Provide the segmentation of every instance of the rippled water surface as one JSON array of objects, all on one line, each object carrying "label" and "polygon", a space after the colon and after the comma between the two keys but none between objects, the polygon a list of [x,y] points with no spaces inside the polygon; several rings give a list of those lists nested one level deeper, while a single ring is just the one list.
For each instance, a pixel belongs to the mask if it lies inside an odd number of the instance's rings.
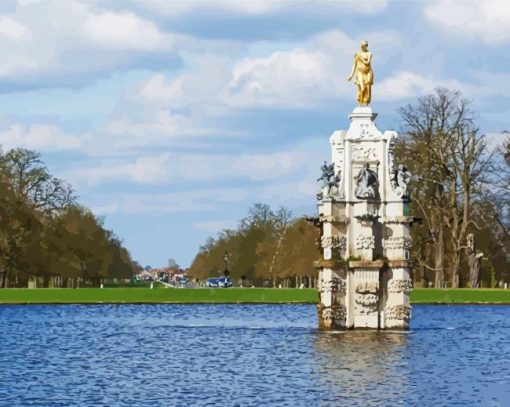
[{"label": "rippled water surface", "polygon": [[510,406],[510,306],[414,306],[411,332],[370,332],[322,333],[316,330],[315,305],[52,305],[48,306],[0,306],[0,406],[66,406],[70,405],[101,406],[131,405],[142,406],[298,406],[415,405],[419,406],[460,405]]}]

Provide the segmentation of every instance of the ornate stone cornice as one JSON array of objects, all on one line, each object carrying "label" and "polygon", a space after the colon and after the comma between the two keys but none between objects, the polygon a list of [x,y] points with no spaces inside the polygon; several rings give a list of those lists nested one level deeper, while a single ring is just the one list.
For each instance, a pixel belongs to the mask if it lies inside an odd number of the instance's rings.
[{"label": "ornate stone cornice", "polygon": [[390,217],[385,217],[382,219],[382,223],[391,224],[412,224],[418,222],[420,219],[416,217],[412,216],[394,216]]},{"label": "ornate stone cornice", "polygon": [[361,260],[359,261],[349,261],[349,268],[371,269],[379,269],[383,267],[384,265],[384,261],[382,260],[368,261],[370,260]]},{"label": "ornate stone cornice", "polygon": [[345,261],[341,260],[331,259],[320,259],[314,262],[314,267],[318,269],[328,268],[334,270],[343,269],[345,266]]},{"label": "ornate stone cornice", "polygon": [[414,262],[410,260],[391,260],[386,262],[389,267],[392,268],[412,268],[414,264]]},{"label": "ornate stone cornice", "polygon": [[343,216],[323,215],[319,216],[319,222],[337,223],[346,224],[350,223],[350,218],[347,217],[342,215]]}]

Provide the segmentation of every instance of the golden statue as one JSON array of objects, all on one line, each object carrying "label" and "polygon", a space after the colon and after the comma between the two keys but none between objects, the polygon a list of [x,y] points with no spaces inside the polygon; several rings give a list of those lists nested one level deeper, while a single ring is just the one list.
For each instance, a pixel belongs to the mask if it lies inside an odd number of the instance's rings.
[{"label": "golden statue", "polygon": [[357,99],[360,106],[367,105],[371,102],[371,88],[374,81],[374,77],[371,65],[372,53],[368,49],[368,41],[361,41],[361,51],[356,53],[354,57],[354,64],[351,72],[348,78],[348,82],[354,77],[354,82],[358,88],[358,95]]}]

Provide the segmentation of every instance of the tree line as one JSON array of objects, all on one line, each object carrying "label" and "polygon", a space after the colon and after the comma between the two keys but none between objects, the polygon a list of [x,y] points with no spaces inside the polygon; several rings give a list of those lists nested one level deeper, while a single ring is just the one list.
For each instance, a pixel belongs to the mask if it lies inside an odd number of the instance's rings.
[{"label": "tree line", "polygon": [[18,148],[0,154],[0,288],[15,287],[77,287],[80,283],[98,286],[103,279],[129,278],[139,270],[139,265],[131,259],[130,254],[121,241],[113,232],[104,228],[102,219],[97,217],[87,208],[79,204],[71,185],[51,175],[38,153],[30,150]]},{"label": "tree line", "polygon": [[303,285],[313,287],[318,274],[312,265],[318,256],[316,244],[319,237],[319,230],[304,218],[294,218],[288,208],[281,207],[274,212],[268,204],[256,203],[248,212],[247,216],[241,219],[237,228],[224,230],[215,238],[208,238],[205,244],[201,246],[188,272],[190,277],[201,280],[222,275],[227,268],[232,279],[244,285],[297,287]]},{"label": "tree line", "polygon": [[[411,213],[418,219],[411,230],[413,241],[412,251],[414,282],[427,287],[465,287],[494,286],[497,282],[510,280],[510,139],[503,133],[498,147],[488,146],[486,138],[477,126],[477,115],[460,92],[438,88],[433,94],[424,96],[399,110],[402,125],[400,138],[395,148],[396,162],[404,164],[412,174]],[[248,216],[241,220],[237,229],[222,231],[216,239],[210,237],[196,255],[189,272],[193,277],[202,279],[219,275],[224,268],[224,253],[230,253],[229,268],[235,280],[249,279],[257,284],[296,286],[313,281],[315,273],[312,262],[320,257],[316,247],[319,230],[302,218],[293,219],[288,209],[281,208],[274,213],[268,205],[258,203],[249,210]]]}]

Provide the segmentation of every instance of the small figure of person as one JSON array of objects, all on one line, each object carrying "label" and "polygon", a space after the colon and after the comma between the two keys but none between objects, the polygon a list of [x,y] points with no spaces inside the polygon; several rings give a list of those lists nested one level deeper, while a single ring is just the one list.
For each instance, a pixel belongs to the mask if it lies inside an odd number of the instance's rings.
[{"label": "small figure of person", "polygon": [[359,172],[355,179],[356,183],[355,196],[360,199],[377,198],[378,188],[378,181],[377,176],[375,172],[369,168],[369,163],[366,163],[364,167]]},{"label": "small figure of person", "polygon": [[358,95],[357,99],[359,106],[368,105],[371,101],[371,88],[374,82],[374,75],[371,66],[372,53],[368,49],[368,41],[361,41],[361,51],[356,53],[354,57],[354,62],[352,70],[348,78],[349,82],[354,76],[354,82],[358,88]]}]

